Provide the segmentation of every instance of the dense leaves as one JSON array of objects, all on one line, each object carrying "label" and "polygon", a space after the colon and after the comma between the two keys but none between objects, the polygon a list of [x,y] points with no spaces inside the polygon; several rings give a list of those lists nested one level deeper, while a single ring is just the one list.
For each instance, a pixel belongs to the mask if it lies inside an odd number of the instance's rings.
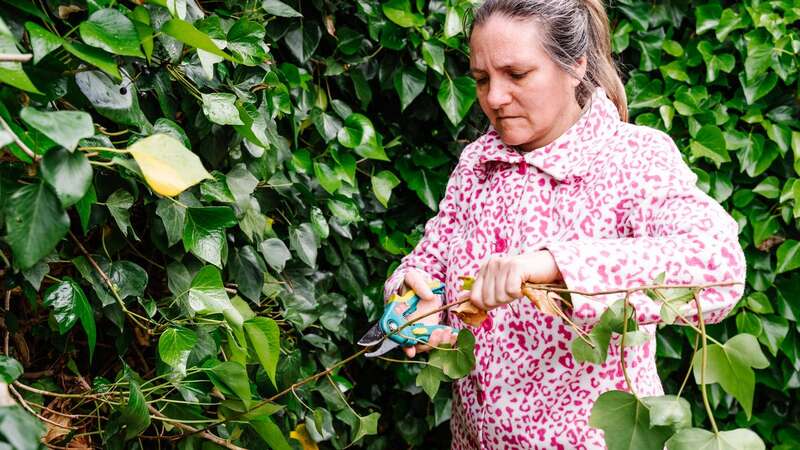
[{"label": "dense leaves", "polygon": [[[100,415],[99,421],[72,421],[76,433],[47,433],[48,444],[135,449],[138,435],[181,437],[175,423],[189,424],[246,448],[345,448],[448,447],[450,404],[446,383],[467,373],[473,363],[471,334],[460,335],[458,347],[434,352],[424,365],[357,359],[318,378],[308,379],[357,351],[353,344],[382,311],[382,283],[398,261],[420,238],[424,221],[436,211],[447,177],[464,145],[486,130],[487,123],[475,106],[475,83],[467,74],[468,1],[265,1],[258,3],[176,1],[44,3],[24,0],[0,4],[0,54],[32,53],[31,61],[0,62],[0,154],[1,290],[12,294],[4,319],[12,355],[3,361],[4,380],[31,383],[39,390],[94,394],[81,400],[24,394],[35,413],[45,404],[69,414]],[[608,392],[592,415],[592,424],[606,430],[612,448],[730,448],[762,448],[758,437],[779,450],[798,447],[800,249],[800,127],[797,96],[800,11],[793,2],[648,2],[624,0],[610,4],[614,52],[622,63],[632,122],[667,131],[693,167],[699,187],[722,204],[737,221],[749,266],[744,299],[723,323],[711,326],[705,387],[721,433],[701,430],[707,422],[698,384],[689,382],[676,397],[636,397],[624,392]],[[666,327],[658,331],[657,357],[666,392],[676,394],[692,361],[695,330]],[[574,341],[576,359],[599,364],[626,329],[626,345],[636,345],[642,336],[618,302],[584,341]],[[20,406],[0,407],[0,443],[33,450],[46,429]],[[647,294],[676,308],[691,301],[691,292],[664,290]],[[178,440],[178,448],[200,448],[201,433]],[[666,305],[661,313],[668,323],[678,319]],[[21,369],[42,378],[17,378]]]}]

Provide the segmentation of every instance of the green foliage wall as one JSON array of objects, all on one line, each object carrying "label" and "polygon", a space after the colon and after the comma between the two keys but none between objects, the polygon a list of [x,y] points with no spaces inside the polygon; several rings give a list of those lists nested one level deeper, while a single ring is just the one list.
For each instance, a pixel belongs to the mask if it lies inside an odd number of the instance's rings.
[{"label": "green foliage wall", "polygon": [[[18,379],[34,389],[15,388],[36,413],[54,420],[40,405],[79,415],[62,424],[76,428],[47,439],[62,446],[72,438],[107,448],[150,447],[158,434],[181,436],[175,420],[246,448],[306,446],[342,448],[351,442],[371,449],[398,448],[398,442],[447,449],[450,399],[442,389],[432,402],[415,383],[419,366],[357,359],[243,416],[242,411],[355,353],[354,341],[381,312],[381,285],[399,259],[418,241],[425,220],[432,215],[459,150],[484,130],[487,124],[474,102],[474,82],[466,76],[468,50],[463,29],[469,2],[462,0],[195,2],[175,0],[130,3],[5,0],[0,4],[0,53],[33,53],[32,61],[0,63],[0,116],[3,120],[0,189],[2,288],[10,307],[4,317],[14,359],[2,359],[3,381]],[[708,329],[720,341],[738,332],[755,334],[770,358],[770,367],[756,372],[754,415],[749,421],[734,399],[713,384],[710,400],[722,428],[750,427],[775,449],[799,447],[800,293],[800,131],[798,66],[800,5],[796,0],[739,3],[625,0],[610,4],[614,49],[625,77],[632,121],[668,131],[698,173],[700,186],[724,205],[739,222],[748,264],[747,296],[727,320]],[[658,340],[659,369],[668,392],[676,392],[691,355],[692,331],[668,326]],[[16,448],[35,448],[39,427],[18,407],[1,408],[0,436]],[[211,177],[170,200],[166,179],[202,180],[187,151],[196,154]],[[179,171],[145,165],[148,155],[158,160],[174,148]],[[215,444],[196,433],[177,442],[180,449]],[[704,417],[699,393],[688,387],[696,420]],[[90,386],[96,397],[55,397],[41,392],[82,393]],[[169,136],[166,147],[141,140],[155,133]],[[143,152],[124,151],[138,142]]]}]

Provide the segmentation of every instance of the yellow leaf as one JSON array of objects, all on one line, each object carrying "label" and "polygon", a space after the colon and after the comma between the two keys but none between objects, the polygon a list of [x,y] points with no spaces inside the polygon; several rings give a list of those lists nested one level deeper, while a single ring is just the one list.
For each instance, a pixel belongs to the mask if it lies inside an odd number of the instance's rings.
[{"label": "yellow leaf", "polygon": [[294,431],[291,431],[289,437],[298,441],[301,443],[303,450],[319,450],[316,442],[311,438],[306,429],[306,425],[301,423],[296,427]]},{"label": "yellow leaf", "polygon": [[166,196],[174,196],[205,179],[213,178],[203,166],[198,156],[191,152],[178,140],[166,134],[155,134],[135,142],[128,150],[140,167],[147,183],[157,193]]}]

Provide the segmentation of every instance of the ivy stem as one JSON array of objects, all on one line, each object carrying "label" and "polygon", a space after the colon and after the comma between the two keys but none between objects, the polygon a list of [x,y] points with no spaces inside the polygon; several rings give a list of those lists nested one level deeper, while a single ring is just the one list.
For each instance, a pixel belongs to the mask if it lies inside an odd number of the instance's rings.
[{"label": "ivy stem", "polygon": [[110,147],[96,146],[83,146],[78,148],[79,150],[89,152],[96,151],[100,151],[114,153],[119,153],[124,154],[131,153],[126,149],[118,149]]},{"label": "ivy stem", "polygon": [[4,119],[0,116],[0,124],[11,136],[14,142],[21,148],[23,152],[31,158],[35,162],[42,158],[33,152],[13,131]]},{"label": "ivy stem", "polygon": [[325,375],[328,381],[337,393],[341,399],[355,416],[360,417],[360,416],[352,407],[345,397],[343,393],[336,384],[333,380],[329,373]]},{"label": "ivy stem", "polygon": [[[627,293],[624,299],[623,314],[623,328],[620,343],[620,363],[624,378],[628,387],[633,395],[638,398],[633,384],[627,370],[625,359],[625,339],[628,329],[628,311],[630,307],[629,298],[631,293]],[[632,311],[631,316],[635,315],[635,311]]]},{"label": "ivy stem", "polygon": [[694,360],[699,345],[700,333],[697,333],[696,335],[689,367],[681,385],[676,396],[680,397],[685,387],[692,372]]},{"label": "ivy stem", "polygon": [[698,291],[695,291],[695,301],[698,313],[698,319],[700,326],[702,341],[702,361],[700,371],[700,379],[701,391],[703,402],[714,432],[718,437],[719,433],[719,430],[714,418],[712,410],[709,403],[705,381],[705,372],[707,364],[707,354],[708,352],[705,325],[700,302],[698,295]]}]

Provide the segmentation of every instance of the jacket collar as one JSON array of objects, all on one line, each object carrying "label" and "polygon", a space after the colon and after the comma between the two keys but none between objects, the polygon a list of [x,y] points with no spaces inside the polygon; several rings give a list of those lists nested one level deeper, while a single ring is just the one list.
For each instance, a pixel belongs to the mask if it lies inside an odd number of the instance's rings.
[{"label": "jacket collar", "polygon": [[598,88],[593,95],[589,107],[576,122],[562,135],[546,146],[527,152],[520,152],[502,142],[496,130],[492,126],[485,136],[486,140],[478,160],[479,171],[486,173],[486,165],[493,163],[521,164],[523,162],[536,167],[560,181],[570,178],[580,178],[590,170],[591,164],[607,147],[605,143],[616,131],[620,123],[620,118],[616,106],[606,95],[602,88]]}]

